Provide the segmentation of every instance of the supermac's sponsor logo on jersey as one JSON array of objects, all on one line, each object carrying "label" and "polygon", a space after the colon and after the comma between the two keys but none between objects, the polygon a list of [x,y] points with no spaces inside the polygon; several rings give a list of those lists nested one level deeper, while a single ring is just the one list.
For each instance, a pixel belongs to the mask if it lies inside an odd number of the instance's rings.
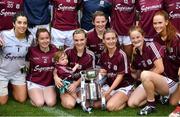
[{"label": "supermac's sponsor logo on jersey", "polygon": [[40,71],[38,72],[47,71],[53,71],[54,67],[53,66],[47,67],[41,67],[38,65],[36,65],[34,69],[34,71]]},{"label": "supermac's sponsor logo on jersey", "polygon": [[59,4],[58,6],[58,10],[65,11],[73,11],[77,8],[74,6],[63,6],[63,4]]},{"label": "supermac's sponsor logo on jersey", "polygon": [[174,13],[172,10],[169,14],[169,17],[172,19],[180,18],[180,13]]},{"label": "supermac's sponsor logo on jersey", "polygon": [[10,61],[17,59],[24,59],[26,57],[24,56],[15,56],[10,53],[7,53],[4,58],[7,59],[12,60]]},{"label": "supermac's sponsor logo on jersey", "polygon": [[117,4],[115,8],[115,10],[123,11],[127,12],[131,12],[132,11],[134,7],[132,6],[133,7],[122,6],[121,4]]},{"label": "supermac's sponsor logo on jersey", "polygon": [[0,14],[2,16],[13,16],[17,13],[15,12],[6,11],[5,9],[1,9]]},{"label": "supermac's sponsor logo on jersey", "polygon": [[177,2],[176,5],[176,9],[180,9],[180,2]]},{"label": "supermac's sponsor logo on jersey", "polygon": [[162,6],[160,3],[159,5],[155,5],[149,6],[142,5],[141,10],[141,12],[146,12],[154,10],[157,10],[163,7]]}]

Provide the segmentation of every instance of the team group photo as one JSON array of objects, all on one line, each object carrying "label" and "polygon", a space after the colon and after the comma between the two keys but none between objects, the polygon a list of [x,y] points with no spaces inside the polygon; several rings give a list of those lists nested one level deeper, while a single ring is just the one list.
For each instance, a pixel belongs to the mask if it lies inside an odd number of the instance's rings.
[{"label": "team group photo", "polygon": [[0,116],[157,116],[180,117],[180,0],[0,0]]}]

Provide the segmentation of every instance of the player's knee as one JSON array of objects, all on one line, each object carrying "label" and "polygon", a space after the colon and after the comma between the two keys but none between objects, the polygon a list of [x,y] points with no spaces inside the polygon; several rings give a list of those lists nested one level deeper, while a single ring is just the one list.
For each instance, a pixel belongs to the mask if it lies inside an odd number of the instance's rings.
[{"label": "player's knee", "polygon": [[0,97],[0,105],[5,105],[7,103],[8,99],[9,98],[1,99]]},{"label": "player's knee", "polygon": [[42,107],[44,104],[44,100],[35,100],[37,101],[33,101],[32,104],[33,105],[37,107]]},{"label": "player's knee", "polygon": [[47,106],[52,107],[56,104],[56,100],[50,100],[46,102]]},{"label": "player's knee", "polygon": [[128,100],[128,101],[127,103],[129,107],[133,108],[137,107],[137,105],[134,100],[130,100],[132,99]]},{"label": "player's knee", "polygon": [[115,105],[111,103],[107,103],[107,106],[106,107],[108,111],[115,111]]},{"label": "player's knee", "polygon": [[70,101],[65,102],[67,103],[63,102],[61,102],[62,106],[65,108],[69,109],[73,109],[75,107],[75,103]]},{"label": "player's knee", "polygon": [[25,96],[19,97],[21,96],[17,97],[18,96],[14,97],[16,101],[21,102],[19,103],[24,103],[26,100],[27,96]]},{"label": "player's knee", "polygon": [[149,71],[142,71],[140,77],[141,81],[146,81],[151,80],[149,78],[150,74],[149,76]]}]

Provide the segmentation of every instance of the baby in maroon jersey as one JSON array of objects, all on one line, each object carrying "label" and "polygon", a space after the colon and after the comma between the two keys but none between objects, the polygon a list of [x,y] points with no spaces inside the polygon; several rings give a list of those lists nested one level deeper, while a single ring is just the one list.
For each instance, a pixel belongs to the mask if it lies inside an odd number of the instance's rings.
[{"label": "baby in maroon jersey", "polygon": [[[73,80],[73,74],[79,66],[79,64],[77,64],[72,68],[68,66],[68,62],[67,55],[63,50],[59,50],[61,51],[56,52],[54,56],[55,64],[55,70],[57,74],[57,75],[60,79],[61,80],[57,79],[60,81],[56,81],[60,84],[58,86],[56,82],[56,86],[59,88],[60,94],[64,94],[67,90],[68,92],[68,88],[71,82],[72,84]],[[76,95],[72,96],[75,97],[77,100],[77,96]]]}]

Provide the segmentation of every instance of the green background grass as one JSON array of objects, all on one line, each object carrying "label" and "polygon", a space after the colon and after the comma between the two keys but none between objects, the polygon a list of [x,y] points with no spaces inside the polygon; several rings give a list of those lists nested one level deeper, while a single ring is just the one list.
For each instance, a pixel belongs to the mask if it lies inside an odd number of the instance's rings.
[{"label": "green background grass", "polygon": [[[41,108],[37,108],[32,106],[28,100],[23,104],[21,104],[15,101],[11,98],[10,98],[7,104],[2,106],[1,104],[0,109],[0,116],[137,116],[137,111],[140,109],[136,108],[134,109],[126,107],[126,108],[120,111],[116,112],[112,112],[97,110],[93,110],[91,114],[89,114],[83,111],[80,106],[78,106],[74,109],[71,110],[65,109],[60,105],[60,103],[59,101],[55,107],[47,107],[45,106]],[[169,115],[169,114],[174,108],[173,106],[167,105],[162,105],[158,103],[157,106],[157,110],[155,113],[148,115],[151,116],[161,116],[165,117]]]}]

